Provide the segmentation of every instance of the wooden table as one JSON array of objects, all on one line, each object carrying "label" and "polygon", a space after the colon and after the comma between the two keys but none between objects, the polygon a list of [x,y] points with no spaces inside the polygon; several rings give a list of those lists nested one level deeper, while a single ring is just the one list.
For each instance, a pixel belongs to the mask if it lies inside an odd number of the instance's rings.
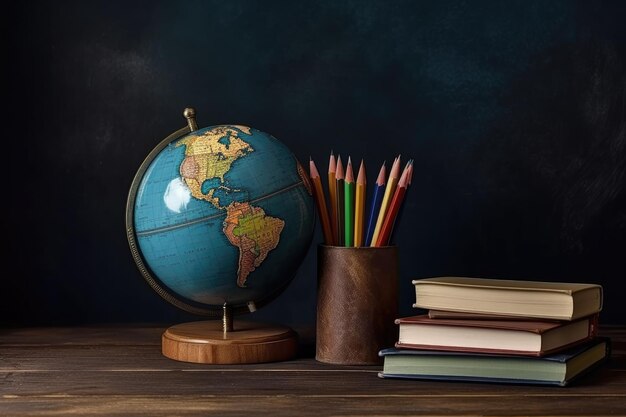
[{"label": "wooden table", "polygon": [[301,359],[281,363],[239,366],[209,366],[176,362],[163,357],[160,352],[160,336],[164,327],[127,327],[51,328],[0,330],[0,416],[97,414],[102,415],[218,415],[223,416],[246,415],[338,415],[342,416],[383,415],[626,415],[626,327],[603,328],[602,333],[613,338],[614,353],[611,363],[568,388],[459,383],[383,380],[376,376],[381,367],[363,366],[351,367],[320,364],[312,358],[312,338],[305,338]]}]

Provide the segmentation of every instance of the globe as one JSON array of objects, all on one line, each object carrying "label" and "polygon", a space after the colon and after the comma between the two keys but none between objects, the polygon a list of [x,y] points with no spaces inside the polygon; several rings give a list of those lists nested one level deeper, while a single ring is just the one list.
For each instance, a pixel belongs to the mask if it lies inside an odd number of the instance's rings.
[{"label": "globe", "polygon": [[310,183],[301,165],[285,145],[269,134],[242,125],[221,125],[195,130],[195,118],[189,128],[182,129],[166,139],[151,152],[139,170],[132,185],[127,206],[127,230],[132,253],[141,273],[161,296],[173,304],[189,312],[206,315],[219,315],[224,304],[234,308],[235,312],[252,311],[276,297],[292,280],[310,245],[314,228],[314,211]]}]

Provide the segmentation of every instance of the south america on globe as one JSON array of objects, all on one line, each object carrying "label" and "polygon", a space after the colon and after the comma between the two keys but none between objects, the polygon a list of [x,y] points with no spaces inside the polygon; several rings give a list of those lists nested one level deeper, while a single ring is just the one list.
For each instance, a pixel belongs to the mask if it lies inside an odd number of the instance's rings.
[{"label": "south america on globe", "polygon": [[281,292],[293,278],[310,245],[314,227],[314,212],[309,181],[299,162],[286,146],[269,134],[242,125],[218,125],[172,135],[153,150],[138,172],[129,197],[128,209],[130,213],[129,238],[135,259],[143,274],[161,295],[192,312],[197,312],[204,308],[219,308],[223,305],[246,307],[264,304]]},{"label": "south america on globe", "polygon": [[[268,253],[278,245],[285,222],[281,219],[268,216],[262,208],[251,205],[248,201],[232,201],[226,206],[221,206],[219,197],[214,193],[221,188],[233,192],[225,183],[225,175],[229,173],[234,162],[254,151],[250,144],[239,138],[240,134],[252,135],[250,128],[242,126],[219,126],[180,140],[175,146],[186,146],[185,157],[180,167],[180,173],[194,198],[205,200],[221,210],[226,210],[226,217],[223,223],[223,231],[230,243],[239,248],[239,258],[237,276],[237,286],[244,287],[249,274],[264,261]],[[214,179],[218,180],[218,187],[210,187],[205,195],[203,191],[203,184]]]}]

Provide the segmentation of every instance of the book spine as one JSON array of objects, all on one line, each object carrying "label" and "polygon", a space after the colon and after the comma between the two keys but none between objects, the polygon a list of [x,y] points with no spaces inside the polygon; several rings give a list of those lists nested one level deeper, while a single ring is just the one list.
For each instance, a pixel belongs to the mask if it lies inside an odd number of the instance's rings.
[{"label": "book spine", "polygon": [[589,334],[588,338],[590,339],[595,337],[598,335],[599,325],[599,315],[600,314],[596,313],[589,319],[589,329],[588,334]]}]

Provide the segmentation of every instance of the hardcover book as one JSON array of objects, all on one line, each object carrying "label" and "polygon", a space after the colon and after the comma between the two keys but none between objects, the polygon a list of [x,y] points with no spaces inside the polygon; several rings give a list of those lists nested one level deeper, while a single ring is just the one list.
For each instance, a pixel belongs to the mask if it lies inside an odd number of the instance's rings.
[{"label": "hardcover book", "polygon": [[423,279],[413,281],[416,293],[416,302],[413,307],[426,309],[533,318],[563,320],[573,320],[599,312],[602,307],[602,286],[594,284],[502,280],[459,277],[440,277]]},{"label": "hardcover book", "polygon": [[399,326],[399,339],[395,347],[403,348],[473,352],[538,356],[543,356],[586,341],[596,336],[598,315],[591,316],[571,322],[552,322],[523,320],[503,320],[432,319],[425,315],[411,317],[401,318],[395,321]]},{"label": "hardcover book", "polygon": [[434,351],[430,350],[401,350],[393,348],[383,350],[378,354],[384,358],[383,372],[378,375],[383,378],[481,382],[567,386],[586,373],[594,369],[607,360],[610,355],[610,338],[596,338],[586,343],[556,354],[543,357],[533,357],[511,356]]},{"label": "hardcover book", "polygon": [[[519,316],[520,317],[494,314],[487,314],[464,312],[436,310],[428,310],[428,317],[432,319],[460,319],[464,320],[468,319],[475,320],[506,320],[510,321],[514,320],[521,321],[528,321],[529,317]],[[548,319],[541,319],[544,321],[560,322],[560,320]]]}]

